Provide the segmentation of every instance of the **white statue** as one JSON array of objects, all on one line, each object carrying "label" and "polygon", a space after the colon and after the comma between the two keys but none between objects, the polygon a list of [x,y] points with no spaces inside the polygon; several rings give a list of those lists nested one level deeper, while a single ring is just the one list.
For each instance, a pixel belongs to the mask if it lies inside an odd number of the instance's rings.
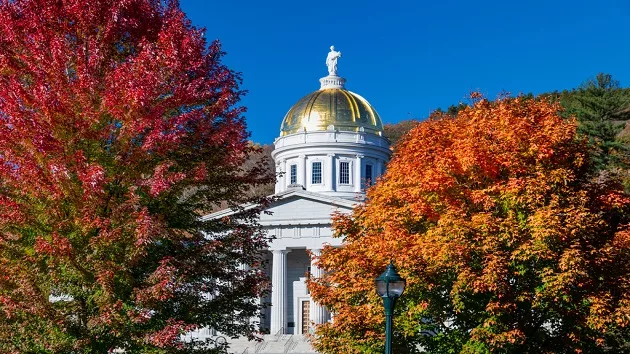
[{"label": "white statue", "polygon": [[341,52],[335,51],[335,50],[334,46],[330,46],[330,51],[327,56],[326,60],[326,64],[328,68],[329,75],[333,76],[337,76],[337,61],[341,56]]}]

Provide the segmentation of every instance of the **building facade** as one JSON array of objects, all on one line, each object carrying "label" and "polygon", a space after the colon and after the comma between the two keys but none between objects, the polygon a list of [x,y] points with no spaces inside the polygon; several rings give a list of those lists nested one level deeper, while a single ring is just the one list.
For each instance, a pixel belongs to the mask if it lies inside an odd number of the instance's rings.
[{"label": "building facade", "polygon": [[[321,324],[330,320],[330,314],[321,306],[311,300],[305,282],[308,276],[317,277],[321,272],[313,263],[309,255],[319,256],[323,245],[341,246],[341,239],[332,237],[331,216],[334,212],[349,213],[356,204],[363,202],[365,189],[384,172],[385,164],[391,156],[389,141],[383,137],[383,124],[375,109],[361,96],[345,89],[346,80],[337,75],[337,60],[341,54],[332,47],[326,61],[329,75],[320,79],[320,89],[305,96],[289,109],[281,124],[279,137],[275,140],[272,154],[278,178],[275,187],[275,200],[260,217],[260,222],[269,235],[274,237],[266,254],[272,287],[269,298],[261,300],[270,304],[260,322],[261,328],[266,329],[272,334],[303,334],[309,331],[310,324]],[[222,211],[207,217],[221,217],[232,211]]]}]

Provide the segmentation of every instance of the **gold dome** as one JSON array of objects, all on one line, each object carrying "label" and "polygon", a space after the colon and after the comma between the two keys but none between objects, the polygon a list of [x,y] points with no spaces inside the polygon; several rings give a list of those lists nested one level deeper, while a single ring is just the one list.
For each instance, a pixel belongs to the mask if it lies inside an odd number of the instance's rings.
[{"label": "gold dome", "polygon": [[372,106],[365,99],[359,95],[341,88],[326,88],[314,92],[300,99],[288,112],[284,118],[281,127],[281,136],[287,135],[303,131],[324,131],[332,124],[336,130],[345,131],[362,131],[382,135],[383,125],[379,116]]}]

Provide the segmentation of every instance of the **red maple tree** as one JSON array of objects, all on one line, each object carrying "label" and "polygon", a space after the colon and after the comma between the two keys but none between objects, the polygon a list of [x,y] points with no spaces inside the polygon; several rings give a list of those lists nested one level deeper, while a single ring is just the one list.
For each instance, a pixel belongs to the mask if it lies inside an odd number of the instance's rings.
[{"label": "red maple tree", "polygon": [[245,170],[241,166],[254,147],[248,144],[242,108],[236,105],[241,95],[238,75],[221,63],[220,43],[206,44],[203,31],[192,26],[175,1],[139,0],[0,0],[0,270],[0,351],[7,353],[50,353],[69,352],[104,353],[118,348],[130,352],[171,352],[193,350],[181,344],[180,333],[209,325],[231,336],[252,334],[249,318],[258,312],[257,298],[266,290],[265,276],[258,269],[259,251],[267,242],[254,223],[255,210],[222,220],[204,220],[199,215],[222,201],[234,206],[245,201],[250,187],[269,182],[271,177],[258,166]]}]

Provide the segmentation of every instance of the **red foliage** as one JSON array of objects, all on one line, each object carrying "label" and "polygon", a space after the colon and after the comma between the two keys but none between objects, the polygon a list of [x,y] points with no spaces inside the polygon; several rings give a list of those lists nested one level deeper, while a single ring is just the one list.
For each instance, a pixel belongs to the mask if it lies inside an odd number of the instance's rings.
[{"label": "red foliage", "polygon": [[[146,347],[173,348],[180,332],[209,324],[232,334],[250,334],[250,324],[233,321],[233,313],[254,314],[257,309],[250,302],[264,290],[264,277],[257,271],[241,271],[239,265],[259,262],[256,251],[266,244],[256,229],[233,218],[228,222],[199,219],[200,213],[226,201],[230,206],[245,201],[247,190],[272,180],[258,165],[245,170],[241,166],[255,149],[248,142],[240,101],[239,76],[221,63],[222,54],[218,41],[207,45],[203,31],[192,26],[175,1],[118,0],[0,0],[0,267],[6,275],[0,281],[0,352],[29,352],[42,347],[48,352],[107,351],[117,347],[132,351]],[[229,230],[239,225],[241,231],[231,234]]]}]

